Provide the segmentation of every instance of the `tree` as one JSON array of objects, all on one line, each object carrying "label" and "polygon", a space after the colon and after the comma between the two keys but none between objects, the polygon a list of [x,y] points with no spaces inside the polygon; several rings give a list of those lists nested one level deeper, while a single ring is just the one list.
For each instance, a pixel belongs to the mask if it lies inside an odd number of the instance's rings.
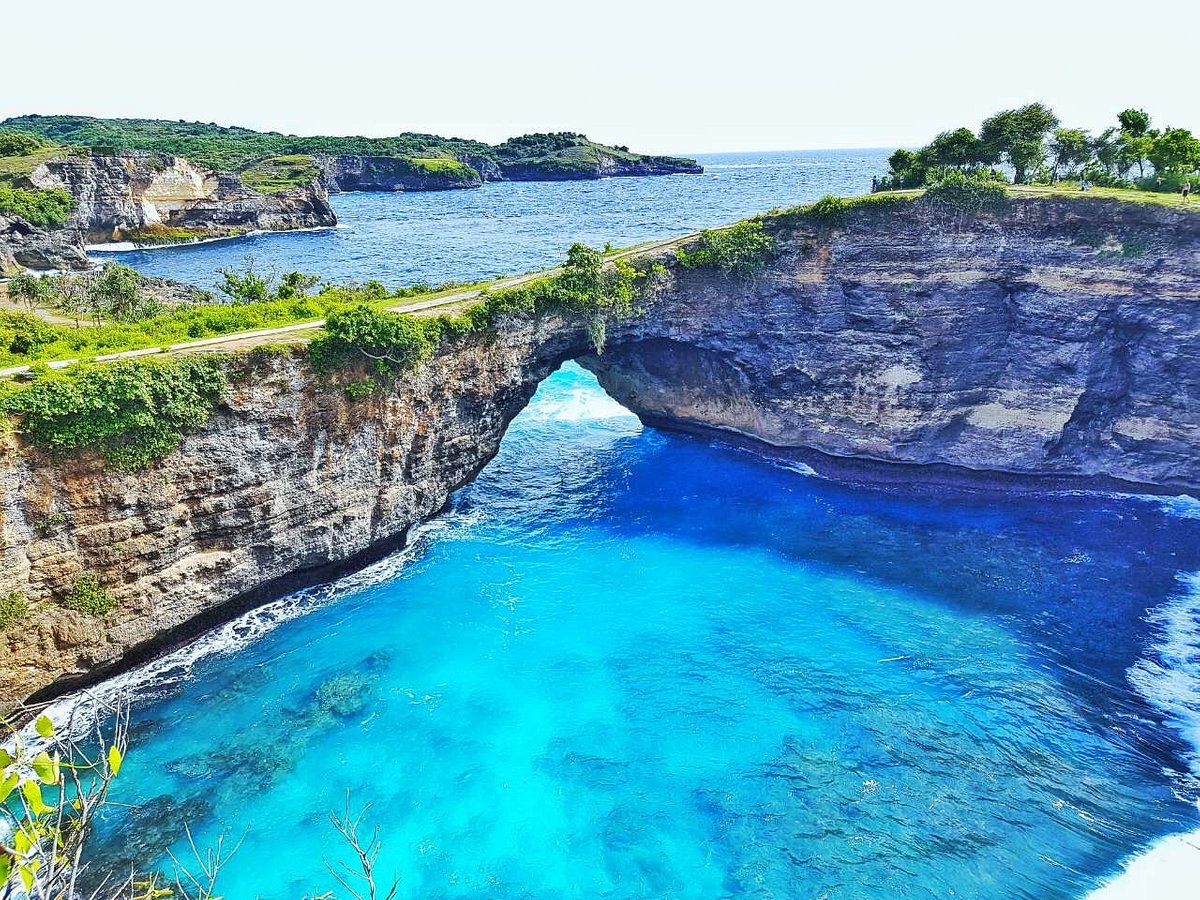
[{"label": "tree", "polygon": [[1122,134],[1134,137],[1141,137],[1148,134],[1151,120],[1149,115],[1146,111],[1139,109],[1127,109],[1119,113],[1117,117],[1121,127]]},{"label": "tree", "polygon": [[1025,183],[1028,172],[1041,164],[1045,157],[1045,140],[1050,131],[1059,124],[1059,120],[1049,108],[1040,103],[1032,103],[1018,109],[1003,111],[986,120],[981,128],[980,139],[987,147],[992,158],[1005,160],[1013,167],[1016,183]]},{"label": "tree", "polygon": [[8,287],[9,296],[15,300],[22,301],[31,309],[39,305],[43,305],[53,298],[54,292],[52,281],[46,277],[39,277],[29,273],[21,273],[14,276],[9,282]]},{"label": "tree", "polygon": [[280,299],[301,299],[307,296],[310,290],[318,285],[320,281],[320,276],[308,275],[297,271],[284,274],[276,291],[276,296]]},{"label": "tree", "polygon": [[1139,109],[1126,109],[1118,114],[1122,147],[1121,163],[1126,173],[1134,165],[1138,166],[1140,179],[1145,177],[1144,165],[1153,146],[1156,135],[1150,128],[1151,119],[1148,113]]},{"label": "tree", "polygon": [[255,268],[256,262],[252,256],[246,256],[245,261],[245,269],[243,273],[238,273],[230,269],[222,270],[222,281],[217,284],[217,289],[235,303],[263,302],[269,298],[271,286],[274,280],[274,274],[259,275]]},{"label": "tree", "polygon": [[909,186],[919,186],[924,180],[923,161],[918,153],[905,149],[898,149],[889,158],[889,165],[891,173],[891,187],[897,188]]},{"label": "tree", "polygon": [[945,167],[952,167],[961,170],[995,161],[982,141],[968,128],[962,127],[955,130],[941,133],[925,148],[935,165]]},{"label": "tree", "polygon": [[1200,168],[1200,142],[1189,130],[1181,128],[1168,128],[1153,141],[1148,157],[1157,174],[1168,177],[1172,176],[1181,177],[1186,176]]},{"label": "tree", "polygon": [[1092,147],[1087,133],[1082,129],[1060,128],[1055,129],[1049,148],[1053,162],[1051,180],[1056,182],[1061,168],[1071,173],[1087,164],[1092,154]]},{"label": "tree", "polygon": [[131,267],[116,263],[106,263],[93,283],[89,291],[92,304],[97,315],[113,321],[127,322],[149,317],[157,311],[157,305],[141,296],[141,276]]},{"label": "tree", "polygon": [[31,132],[5,129],[0,131],[0,157],[7,156],[19,156],[28,155],[38,150],[51,146],[50,142]]},{"label": "tree", "polygon": [[1094,138],[1090,140],[1090,154],[1101,167],[1108,173],[1124,178],[1128,171],[1127,165],[1122,172],[1123,159],[1122,146],[1116,127],[1109,127]]}]

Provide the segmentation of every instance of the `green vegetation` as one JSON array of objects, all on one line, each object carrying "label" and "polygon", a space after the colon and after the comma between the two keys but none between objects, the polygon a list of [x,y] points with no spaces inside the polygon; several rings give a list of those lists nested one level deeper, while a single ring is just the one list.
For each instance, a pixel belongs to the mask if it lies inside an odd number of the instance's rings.
[{"label": "green vegetation", "polygon": [[492,148],[481,142],[411,133],[385,138],[322,136],[298,136],[204,123],[137,119],[102,119],[80,116],[29,116],[6,120],[0,126],[35,133],[59,144],[90,147],[100,150],[141,150],[184,156],[199,164],[226,171],[238,171],[268,157],[326,154],[366,155],[424,158],[463,158],[475,155],[490,157]]},{"label": "green vegetation", "polygon": [[[695,245],[690,248],[680,248],[676,254],[680,264],[687,268],[712,268],[733,276],[750,276],[764,268],[774,251],[774,240],[765,230],[761,220],[746,220],[726,229],[702,231]],[[837,198],[827,198],[819,203],[827,203]]]},{"label": "green vegetation", "polygon": [[262,193],[273,194],[304,187],[320,177],[321,171],[308,154],[292,154],[267,158],[241,172],[240,177],[245,185]]},{"label": "green vegetation", "polygon": [[3,129],[0,133],[0,157],[19,156],[29,156],[37,151],[53,148],[53,144],[41,136],[31,132],[26,131]]},{"label": "green vegetation", "polygon": [[[1043,104],[1033,103],[1017,109],[1002,111],[984,121],[977,135],[966,127],[944,132],[919,151],[899,149],[889,159],[890,172],[876,183],[876,190],[923,187],[938,183],[954,172],[978,180],[1007,181],[1005,173],[996,166],[1007,165],[1017,185],[1033,183],[1057,184],[1062,177],[1095,186],[1113,188],[1137,188],[1148,191],[1177,192],[1186,184],[1200,182],[1200,141],[1186,128],[1168,128],[1162,132],[1151,128],[1151,117],[1142,109],[1126,109],[1117,115],[1117,124],[1094,136],[1079,128],[1061,127],[1057,116]],[[1137,179],[1131,178],[1136,167]]]},{"label": "green vegetation", "polygon": [[0,410],[19,418],[21,431],[29,435],[35,444],[51,453],[64,454],[87,450],[99,452],[109,464],[126,469],[143,468],[169,454],[179,443],[184,432],[204,425],[227,388],[226,359],[218,356],[186,356],[166,359],[120,361],[102,365],[78,365],[62,372],[48,372],[25,386],[8,386],[0,398]]},{"label": "green vegetation", "polygon": [[[85,276],[43,277],[21,275],[9,281],[10,296],[35,308],[56,310],[76,318],[76,326],[50,322],[29,313],[0,310],[0,367],[91,357],[125,351],[164,346],[241,332],[320,320],[336,309],[362,303],[381,305],[400,298],[428,293],[434,289],[420,285],[390,294],[379,282],[336,287],[327,285],[311,295],[317,279],[300,273],[288,273],[278,280],[270,273],[259,273],[250,262],[244,273],[228,272],[219,288],[231,301],[193,304],[167,308],[155,298],[140,275],[117,263]],[[81,325],[87,319],[105,324]]]},{"label": "green vegetation", "polygon": [[[314,369],[323,373],[352,366],[368,366],[377,377],[390,378],[411,370],[430,357],[443,342],[471,334],[489,332],[505,316],[565,315],[584,321],[596,352],[602,352],[606,333],[605,318],[633,315],[635,302],[663,273],[653,270],[643,271],[621,258],[606,264],[601,252],[577,243],[571,247],[561,272],[517,287],[484,295],[482,300],[466,308],[461,314],[420,317],[388,312],[363,304],[329,314],[324,332],[310,342],[309,353]],[[370,392],[359,383],[352,390],[361,397]]]},{"label": "green vegetation", "polygon": [[117,602],[103,586],[95,575],[88,573],[78,577],[71,591],[61,598],[62,605],[66,608],[98,617],[102,617],[116,608]]},{"label": "green vegetation", "polygon": [[[162,224],[151,224],[129,231],[118,231],[115,235],[115,239],[128,241],[142,245],[186,243],[215,236],[213,232],[204,228],[197,228],[175,227]],[[231,236],[241,233],[235,230],[224,236]]]},{"label": "green vegetation", "polygon": [[445,158],[414,158],[408,161],[414,168],[423,174],[469,181],[476,179],[479,175],[474,169],[455,159]]},{"label": "green vegetation", "polygon": [[68,520],[67,516],[61,512],[55,512],[37,520],[34,524],[34,529],[40,535],[47,535],[52,533],[67,524]]},{"label": "green vegetation", "polygon": [[57,228],[65,224],[74,208],[74,201],[70,194],[63,189],[37,190],[16,187],[0,180],[0,215],[19,217],[38,227],[47,228]]},{"label": "green vegetation", "polygon": [[15,592],[5,596],[0,597],[0,633],[14,629],[26,619],[30,611],[30,606],[24,594],[19,592]]},{"label": "green vegetation", "polygon": [[958,171],[950,171],[945,174],[942,179],[929,186],[924,193],[923,202],[961,213],[974,213],[1002,208],[1008,201],[1008,194],[1003,184],[991,179],[975,177]]},{"label": "green vegetation", "polygon": [[59,189],[39,191],[19,182],[41,162],[59,152],[51,142],[32,132],[18,130],[0,129],[0,216],[17,216],[41,228],[58,228],[67,222],[74,207],[74,202],[68,192]]},{"label": "green vegetation", "polygon": [[595,172],[598,152],[626,161],[685,162],[664,157],[644,157],[630,152],[627,147],[602,146],[577,133],[527,135],[493,146],[477,141],[411,133],[382,138],[351,136],[297,136],[203,123],[134,119],[100,119],[77,116],[28,116],[6,120],[0,127],[21,130],[58,144],[93,148],[98,151],[141,150],[184,156],[204,166],[229,171],[249,170],[251,179],[271,188],[291,183],[295,177],[279,171],[305,164],[285,161],[313,155],[360,155],[404,158],[414,166],[414,174],[430,174],[468,179],[483,163],[520,168],[549,177],[582,177]]}]

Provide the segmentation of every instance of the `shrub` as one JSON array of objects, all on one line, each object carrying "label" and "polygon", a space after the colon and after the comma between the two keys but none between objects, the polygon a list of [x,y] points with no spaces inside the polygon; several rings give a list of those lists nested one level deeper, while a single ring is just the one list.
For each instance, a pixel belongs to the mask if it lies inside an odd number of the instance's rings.
[{"label": "shrub", "polygon": [[15,592],[0,598],[0,632],[10,630],[18,625],[28,616],[30,608],[24,593]]},{"label": "shrub", "polygon": [[390,375],[411,370],[431,355],[433,347],[430,320],[377,310],[365,303],[332,312],[326,321],[325,332],[310,343],[310,358],[317,372],[324,372],[354,360],[371,360],[381,374]]},{"label": "shrub", "polygon": [[351,400],[356,401],[363,399],[375,393],[378,389],[378,384],[372,379],[368,378],[360,381],[352,382],[346,385],[344,389],[346,394]]},{"label": "shrub", "polygon": [[0,181],[0,215],[20,217],[37,227],[48,228],[57,228],[63,226],[69,218],[74,207],[74,200],[68,192],[62,189],[42,190],[33,190],[22,188]]},{"label": "shrub", "polygon": [[950,171],[942,179],[928,188],[923,198],[926,203],[964,213],[972,213],[1003,207],[1007,201],[1007,192],[1003,184],[988,178],[973,177],[959,172]]},{"label": "shrub", "polygon": [[5,129],[0,131],[0,157],[7,156],[22,156],[31,154],[38,150],[45,149],[53,146],[49,141],[31,132]]},{"label": "shrub", "polygon": [[43,319],[30,313],[0,311],[0,349],[14,355],[32,355],[42,348],[51,344],[58,338],[58,331]]},{"label": "shrub", "polygon": [[749,220],[719,231],[702,231],[694,248],[682,248],[677,251],[677,259],[686,268],[714,268],[729,275],[749,276],[764,268],[774,250],[774,239],[766,233],[761,221]]},{"label": "shrub", "polygon": [[99,617],[105,615],[117,607],[117,602],[101,584],[95,575],[89,573],[79,576],[70,592],[61,598],[62,605],[68,609]]},{"label": "shrub", "polygon": [[94,449],[115,467],[130,469],[144,468],[176,449],[184,432],[206,423],[227,385],[224,358],[212,356],[193,356],[164,360],[120,361],[102,365],[82,365],[44,377],[1,398],[3,410],[21,416],[21,427],[37,445],[55,454]]},{"label": "shrub", "polygon": [[844,222],[850,205],[843,198],[831,195],[827,195],[809,206],[805,211],[806,217],[821,223],[829,225],[836,225]]}]

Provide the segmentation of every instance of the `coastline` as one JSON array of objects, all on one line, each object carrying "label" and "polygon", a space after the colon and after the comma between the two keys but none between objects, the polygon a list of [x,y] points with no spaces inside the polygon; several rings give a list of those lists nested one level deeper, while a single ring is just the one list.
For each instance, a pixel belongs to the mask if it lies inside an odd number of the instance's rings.
[{"label": "coastline", "polygon": [[208,238],[201,238],[185,241],[140,244],[135,242],[125,241],[85,245],[85,252],[89,254],[96,253],[115,253],[139,251],[147,251],[188,247],[273,234],[285,234],[315,232],[335,230],[344,226],[339,225],[319,226],[290,229],[257,229],[238,234],[224,235]]},{"label": "coastline", "polygon": [[1196,896],[1192,887],[1200,876],[1200,828],[1190,832],[1166,836],[1141,853],[1124,861],[1122,871],[1088,894],[1086,900],[1183,900]]}]

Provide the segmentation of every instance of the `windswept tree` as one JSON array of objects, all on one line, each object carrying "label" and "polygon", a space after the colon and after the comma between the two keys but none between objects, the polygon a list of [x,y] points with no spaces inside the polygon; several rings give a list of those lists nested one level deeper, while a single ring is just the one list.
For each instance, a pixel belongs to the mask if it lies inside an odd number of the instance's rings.
[{"label": "windswept tree", "polygon": [[1028,174],[1042,164],[1045,158],[1045,142],[1048,134],[1059,124],[1059,120],[1049,108],[1040,103],[1032,103],[1018,109],[1003,111],[986,120],[981,129],[980,138],[989,149],[992,156],[1005,161],[1013,167],[1015,183],[1026,183]]},{"label": "windswept tree", "polygon": [[1087,164],[1092,156],[1092,145],[1087,132],[1081,129],[1061,128],[1056,128],[1049,144],[1049,149],[1052,161],[1051,181],[1057,181],[1060,174],[1075,174]]},{"label": "windswept tree", "polygon": [[1145,164],[1154,145],[1156,133],[1150,129],[1151,119],[1146,111],[1139,109],[1126,109],[1119,113],[1117,117],[1120,124],[1120,135],[1122,147],[1121,162],[1126,174],[1135,164],[1139,171],[1139,178],[1145,178]]}]

